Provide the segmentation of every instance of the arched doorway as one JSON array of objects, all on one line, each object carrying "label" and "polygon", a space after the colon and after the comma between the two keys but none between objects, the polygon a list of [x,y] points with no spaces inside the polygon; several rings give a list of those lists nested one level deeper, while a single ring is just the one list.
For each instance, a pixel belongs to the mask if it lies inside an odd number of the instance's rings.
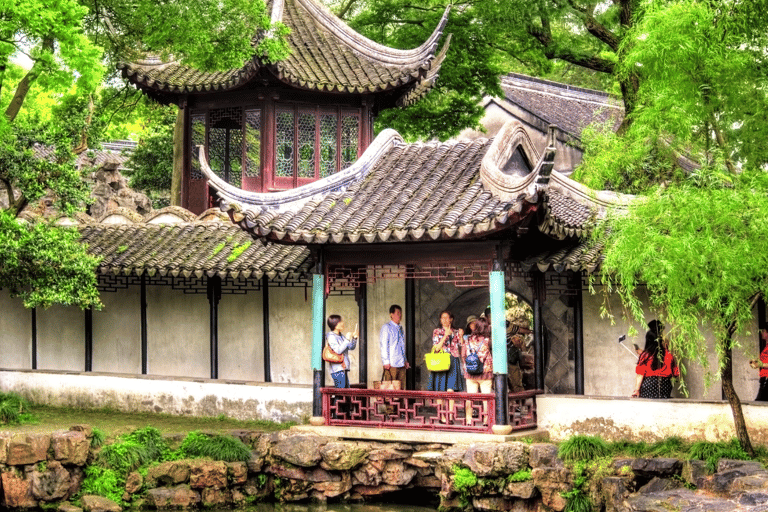
[{"label": "arched doorway", "polygon": [[[520,384],[525,389],[535,389],[535,355],[533,339],[533,310],[531,304],[523,297],[511,289],[507,289],[505,300],[505,316],[507,328],[507,338],[508,356],[519,350],[520,357],[515,359],[514,363],[520,370],[519,376],[513,378],[515,384]],[[487,288],[476,288],[467,291],[452,301],[446,309],[454,314],[456,326],[467,330],[467,321],[471,315],[479,316],[489,311],[489,292]],[[508,373],[511,377],[517,371],[513,369],[508,367]],[[517,349],[512,348],[513,344]]]}]

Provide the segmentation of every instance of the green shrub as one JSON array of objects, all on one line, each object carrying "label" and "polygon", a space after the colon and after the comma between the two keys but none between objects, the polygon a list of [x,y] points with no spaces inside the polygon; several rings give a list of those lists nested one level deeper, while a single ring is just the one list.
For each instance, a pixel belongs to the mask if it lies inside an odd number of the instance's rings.
[{"label": "green shrub", "polygon": [[125,479],[120,477],[117,472],[111,469],[95,465],[92,465],[85,468],[85,478],[81,487],[80,495],[88,495],[92,494],[108,498],[120,505],[124,491]]},{"label": "green shrub", "polygon": [[103,445],[106,438],[105,432],[97,428],[92,428],[92,435],[90,443],[91,448],[97,448]]},{"label": "green shrub", "polygon": [[168,450],[167,444],[160,433],[156,428],[150,426],[134,431],[126,436],[121,441],[103,447],[99,455],[98,462],[102,467],[113,469],[124,478],[127,473],[151,462],[163,459]]},{"label": "green shrub", "polygon": [[607,443],[600,438],[592,436],[577,435],[562,443],[559,448],[558,452],[558,456],[565,461],[585,461],[607,456],[611,451]]},{"label": "green shrub", "polygon": [[530,480],[532,477],[532,473],[530,469],[522,469],[512,474],[507,477],[507,482],[521,482]]},{"label": "green shrub", "polygon": [[593,507],[592,502],[586,494],[580,490],[575,489],[567,493],[563,493],[563,497],[567,498],[567,503],[564,512],[593,512]]},{"label": "green shrub", "polygon": [[747,460],[751,459],[747,453],[742,449],[737,439],[733,439],[728,442],[716,442],[700,441],[693,444],[688,452],[689,458],[705,461],[708,472],[715,472],[718,461],[722,458],[730,459]]},{"label": "green shrub", "polygon": [[466,509],[468,507],[469,503],[470,490],[478,483],[478,478],[471,469],[455,465],[452,468],[454,476],[454,487],[459,494],[459,498],[461,506]]},{"label": "green shrub", "polygon": [[208,457],[214,460],[230,462],[240,461],[247,462],[251,459],[251,451],[240,439],[230,436],[217,435],[211,436],[205,435],[198,431],[194,431],[189,433],[180,446],[179,451],[182,457]]},{"label": "green shrub", "polygon": [[29,421],[30,417],[29,411],[30,407],[29,403],[19,395],[12,392],[6,393],[0,392],[0,424],[19,424],[23,421],[25,422]]}]

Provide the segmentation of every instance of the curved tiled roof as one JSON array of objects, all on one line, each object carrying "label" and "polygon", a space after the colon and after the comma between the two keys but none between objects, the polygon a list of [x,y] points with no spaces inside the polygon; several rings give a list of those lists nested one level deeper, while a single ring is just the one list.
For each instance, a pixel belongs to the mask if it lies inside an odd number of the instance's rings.
[{"label": "curved tiled roof", "polygon": [[604,218],[610,211],[623,211],[634,197],[607,191],[594,191],[553,170],[555,154],[555,127],[550,127],[547,148],[535,149],[523,125],[514,120],[507,123],[493,140],[483,139],[407,144],[392,129],[382,132],[354,166],[337,175],[276,195],[246,192],[228,185],[214,175],[201,152],[201,167],[211,187],[218,191],[221,209],[242,228],[257,237],[286,244],[342,244],[422,241],[497,237],[524,236],[533,220],[536,231],[546,235],[545,252],[530,258],[523,253],[519,256],[542,269],[594,271],[600,263],[601,251],[580,241],[588,232],[596,219]]},{"label": "curved tiled roof", "polygon": [[[99,272],[104,274],[125,275],[197,276],[250,277],[300,275],[310,270],[310,251],[303,247],[274,244],[257,240],[221,216],[206,211],[191,223],[185,210],[170,207],[154,213],[137,222],[122,211],[108,214],[111,223],[97,222],[84,216],[77,218],[81,243],[87,244],[89,254],[101,257]],[[215,221],[200,221],[211,218]]]},{"label": "curved tiled roof", "polygon": [[430,38],[419,47],[411,50],[397,50],[380,45],[356,33],[315,0],[272,0],[272,21],[282,21],[292,32],[286,37],[291,53],[287,58],[274,64],[263,64],[256,55],[240,68],[219,72],[205,72],[172,62],[148,61],[120,64],[123,75],[136,85],[146,90],[166,95],[223,91],[241,86],[257,75],[263,67],[285,84],[312,91],[359,93],[373,93],[401,89],[399,104],[411,103],[427,92],[434,82],[448,46],[448,40],[438,54],[438,43],[447,20],[448,8]]},{"label": "curved tiled roof", "polygon": [[605,92],[583,88],[514,73],[511,73],[501,78],[501,86],[507,100],[518,105],[549,124],[553,124],[576,138],[580,138],[582,130],[592,123],[602,124],[613,118],[616,129],[624,116],[623,104],[620,99]]},{"label": "curved tiled roof", "polygon": [[445,143],[411,144],[395,141],[391,148],[371,163],[369,172],[342,190],[331,191],[285,205],[280,209],[245,202],[244,197],[234,198],[221,191],[221,208],[245,229],[266,238],[287,243],[344,243],[430,240],[486,236],[497,230],[514,225],[536,205],[526,200],[524,190],[518,200],[501,200],[485,189],[479,178],[480,165],[491,143],[487,138],[473,141],[453,141]]}]

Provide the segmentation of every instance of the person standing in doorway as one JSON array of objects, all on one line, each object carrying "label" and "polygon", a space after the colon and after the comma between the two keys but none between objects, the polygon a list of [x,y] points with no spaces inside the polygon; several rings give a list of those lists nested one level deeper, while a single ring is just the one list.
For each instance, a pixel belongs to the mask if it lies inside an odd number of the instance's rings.
[{"label": "person standing in doorway", "polygon": [[400,381],[401,389],[405,389],[406,370],[410,367],[405,354],[405,349],[404,332],[401,325],[402,315],[402,309],[398,304],[394,304],[389,307],[390,320],[381,329],[379,338],[381,355],[383,367],[383,380],[396,380]]},{"label": "person standing in doorway", "polygon": [[759,389],[755,401],[768,401],[768,330],[763,329],[760,334],[765,346],[760,355],[759,360],[752,360],[749,364],[754,369],[759,369]]}]

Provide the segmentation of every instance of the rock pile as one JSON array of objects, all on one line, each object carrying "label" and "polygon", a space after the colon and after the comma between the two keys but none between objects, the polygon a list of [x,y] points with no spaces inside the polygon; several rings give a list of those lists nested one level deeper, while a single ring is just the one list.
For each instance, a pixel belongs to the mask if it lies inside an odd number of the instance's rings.
[{"label": "rock pile", "polygon": [[[252,449],[248,462],[225,462],[200,459],[169,461],[149,468],[145,473],[133,472],[126,478],[123,500],[133,508],[176,509],[240,506],[259,501],[282,501],[375,500],[394,492],[407,491],[432,499],[444,510],[468,508],[495,511],[563,511],[567,504],[566,494],[585,493],[597,510],[624,512],[655,510],[768,511],[768,473],[759,463],[721,459],[716,473],[708,475],[702,462],[663,458],[634,458],[607,460],[589,466],[589,480],[574,484],[576,473],[557,457],[557,446],[545,443],[477,443],[469,445],[417,444],[344,440],[291,431],[266,434],[247,430],[233,433]],[[0,432],[0,505],[6,508],[47,508],[56,502],[64,512],[119,511],[122,506],[100,497],[82,496],[77,503],[82,509],[68,502],[80,491],[86,465],[93,461],[89,427],[76,426],[69,430],[46,435],[13,435]]]}]

